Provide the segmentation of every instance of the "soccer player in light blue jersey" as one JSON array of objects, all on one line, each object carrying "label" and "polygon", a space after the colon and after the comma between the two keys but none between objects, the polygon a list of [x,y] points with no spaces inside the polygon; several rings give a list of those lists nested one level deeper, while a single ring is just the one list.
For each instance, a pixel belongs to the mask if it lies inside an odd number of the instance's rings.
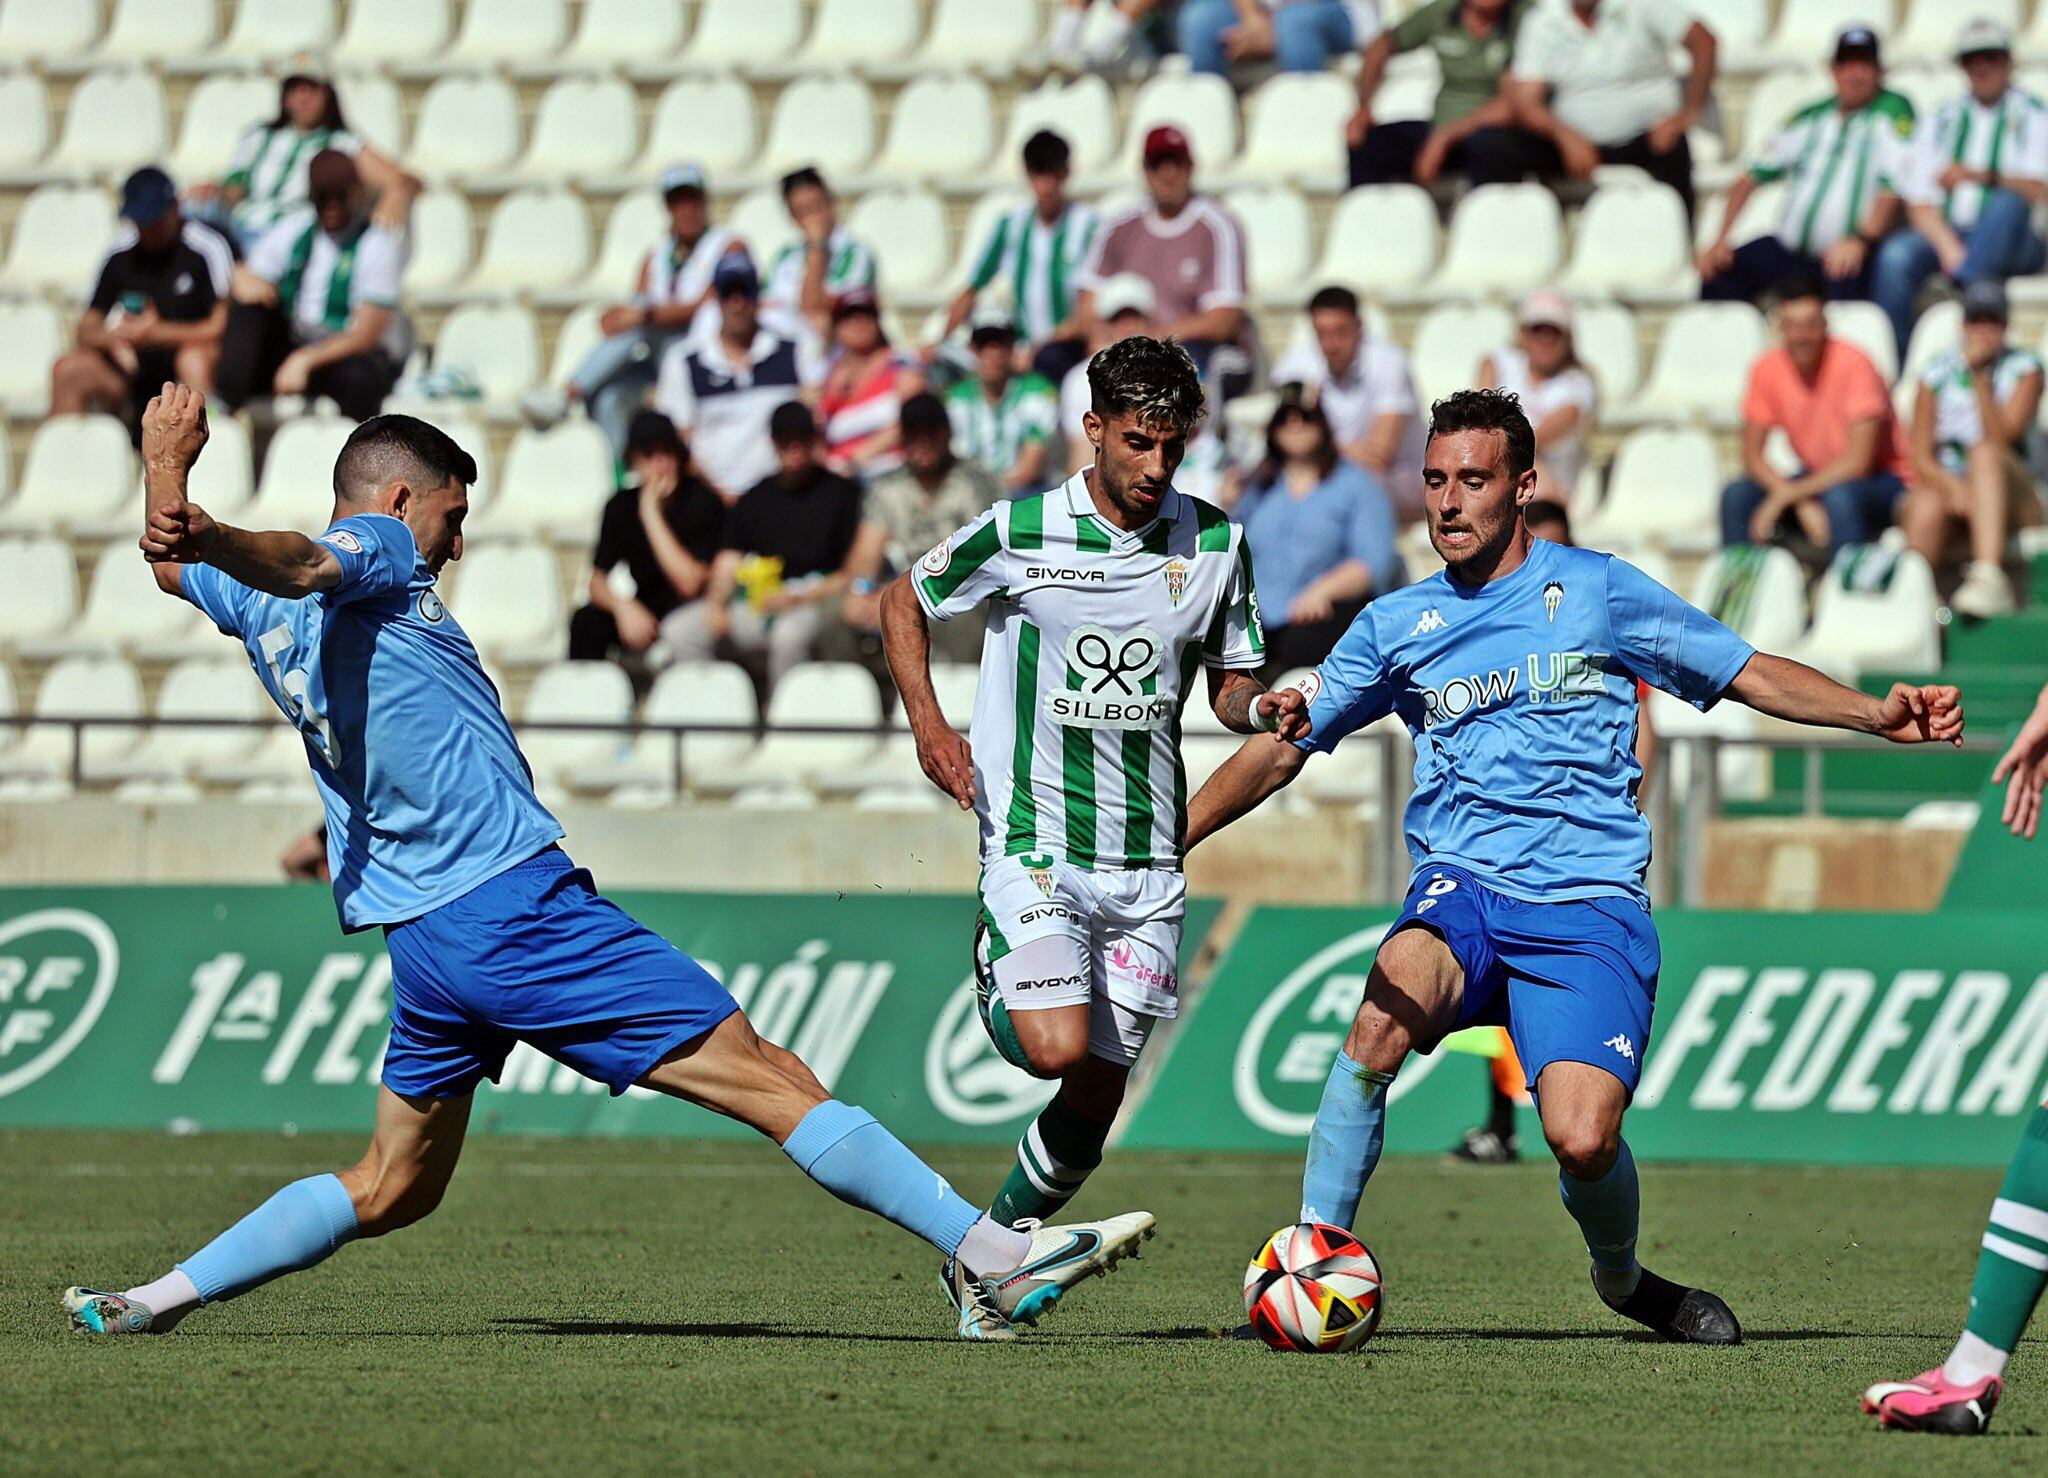
[{"label": "soccer player in light blue jersey", "polygon": [[1533,430],[1514,395],[1465,390],[1433,406],[1424,475],[1429,534],[1445,570],[1368,604],[1303,688],[1310,700],[1310,737],[1291,743],[1254,735],[1190,802],[1189,847],[1284,787],[1311,756],[1387,714],[1397,714],[1415,739],[1415,787],[1404,825],[1415,869],[1404,907],[1382,942],[1353,1025],[1330,1073],[1310,1136],[1300,1218],[1350,1227],[1381,1150],[1386,1094],[1404,1060],[1462,1026],[1503,1023],[1509,1030],[1561,1173],[1562,1200],[1585,1236],[1596,1293],[1609,1308],[1679,1342],[1737,1344],[1740,1324],[1721,1298],[1656,1277],[1638,1263],[1639,1178],[1621,1128],[1649,1038],[1660,951],[1643,886],[1651,834],[1636,804],[1637,678],[1704,708],[1727,696],[1779,719],[1870,733],[1898,743],[1960,742],[1964,717],[1956,688],[1897,685],[1882,700],[1850,689],[1797,662],[1762,653],[1622,560],[1532,538],[1522,516],[1535,491]]},{"label": "soccer player in light blue jersey", "polygon": [[302,736],[324,805],[334,893],[345,931],[382,928],[393,968],[391,1029],[370,1149],[352,1169],[295,1181],[162,1277],[119,1293],[72,1287],[63,1299],[74,1328],[101,1334],[167,1333],[192,1311],[319,1262],[350,1240],[396,1231],[434,1210],[455,1168],[477,1085],[497,1078],[512,1047],[523,1040],[621,1094],[635,1083],[706,1107],[760,1130],[827,1191],[922,1236],[974,1275],[960,1308],[961,1335],[1005,1340],[1049,1310],[1073,1284],[1131,1254],[1154,1225],[1146,1212],[1055,1228],[999,1225],[976,1210],[865,1111],[833,1100],[797,1055],[759,1038],[730,994],[696,963],[602,897],[560,849],[561,827],[534,794],[529,771],[473,646],[435,591],[439,570],[459,555],[474,461],[441,430],[407,416],[379,416],[357,427],[336,459],[334,520],[320,538],[219,525],[187,496],[188,475],[208,436],[202,396],[167,384],[144,416],[147,523],[140,545],[162,591],[189,600],[245,647],[261,681]]}]

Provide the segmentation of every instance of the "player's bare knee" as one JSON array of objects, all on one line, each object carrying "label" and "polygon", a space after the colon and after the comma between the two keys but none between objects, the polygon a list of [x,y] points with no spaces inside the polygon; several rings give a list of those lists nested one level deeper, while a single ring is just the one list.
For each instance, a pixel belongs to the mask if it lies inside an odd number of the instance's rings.
[{"label": "player's bare knee", "polygon": [[1022,1041],[1026,1056],[1035,1072],[1044,1077],[1065,1077],[1079,1069],[1089,1059],[1085,1032],[1075,1038],[1063,1033],[1050,1033],[1036,1040]]},{"label": "player's bare knee", "polygon": [[1416,1045],[1411,1028],[1369,996],[1360,1006],[1346,1040],[1345,1053],[1362,1066],[1383,1073],[1396,1073]]},{"label": "player's bare knee", "polygon": [[1596,1180],[1604,1176],[1614,1163],[1619,1151],[1620,1138],[1619,1125],[1607,1123],[1598,1115],[1560,1116],[1560,1122],[1544,1121],[1545,1137],[1561,1168],[1576,1180]]}]

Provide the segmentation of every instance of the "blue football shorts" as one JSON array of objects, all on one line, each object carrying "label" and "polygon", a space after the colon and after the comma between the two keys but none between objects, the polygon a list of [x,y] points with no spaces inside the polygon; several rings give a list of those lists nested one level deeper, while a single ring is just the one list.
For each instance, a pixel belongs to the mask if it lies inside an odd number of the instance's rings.
[{"label": "blue football shorts", "polygon": [[1650,1033],[1661,948],[1648,910],[1632,898],[1610,897],[1550,903],[1529,903],[1490,889],[1459,867],[1428,863],[1415,873],[1403,910],[1387,936],[1409,927],[1427,928],[1443,939],[1464,972],[1464,997],[1456,1026],[1505,1025],[1532,1091],[1544,1067],[1559,1061],[1586,1063],[1613,1073],[1633,1097]]},{"label": "blue football shorts", "polygon": [[383,1072],[383,1084],[402,1096],[467,1096],[485,1078],[496,1081],[513,1046],[522,1040],[621,1094],[677,1047],[703,1035],[740,1008],[731,995],[701,966],[596,891],[592,876],[552,847],[429,913],[385,930],[393,983],[392,1029]]}]

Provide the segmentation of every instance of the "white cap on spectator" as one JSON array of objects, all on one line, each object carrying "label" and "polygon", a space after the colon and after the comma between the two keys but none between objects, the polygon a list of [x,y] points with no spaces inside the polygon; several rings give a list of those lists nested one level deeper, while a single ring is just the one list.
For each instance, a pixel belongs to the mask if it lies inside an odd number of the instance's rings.
[{"label": "white cap on spectator", "polygon": [[1957,60],[1984,53],[2011,53],[2013,49],[2013,38],[2009,28],[1992,19],[1980,17],[1966,22],[1959,33],[1954,54]]},{"label": "white cap on spectator", "polygon": [[1094,310],[1098,318],[1109,320],[1120,313],[1134,311],[1150,318],[1157,310],[1156,294],[1149,280],[1135,273],[1120,273],[1107,278],[1096,291]]},{"label": "white cap on spectator", "polygon": [[1521,327],[1550,326],[1568,332],[1573,328],[1574,309],[1570,299],[1562,293],[1548,289],[1541,289],[1527,295],[1519,306],[1517,320]]}]

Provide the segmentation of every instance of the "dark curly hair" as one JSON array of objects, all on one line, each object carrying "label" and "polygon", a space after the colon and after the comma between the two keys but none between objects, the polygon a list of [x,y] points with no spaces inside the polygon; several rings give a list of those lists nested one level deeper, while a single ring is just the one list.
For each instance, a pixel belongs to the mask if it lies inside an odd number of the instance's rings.
[{"label": "dark curly hair", "polygon": [[1205,415],[1204,393],[1194,362],[1177,340],[1134,335],[1106,346],[1094,355],[1087,368],[1092,408],[1099,418],[1130,412],[1142,422],[1165,424],[1184,436],[1192,433]]},{"label": "dark curly hair", "polygon": [[1470,431],[1492,430],[1501,432],[1505,438],[1510,478],[1516,480],[1535,467],[1535,432],[1516,394],[1497,389],[1466,389],[1433,402],[1427,443],[1440,436]]}]

